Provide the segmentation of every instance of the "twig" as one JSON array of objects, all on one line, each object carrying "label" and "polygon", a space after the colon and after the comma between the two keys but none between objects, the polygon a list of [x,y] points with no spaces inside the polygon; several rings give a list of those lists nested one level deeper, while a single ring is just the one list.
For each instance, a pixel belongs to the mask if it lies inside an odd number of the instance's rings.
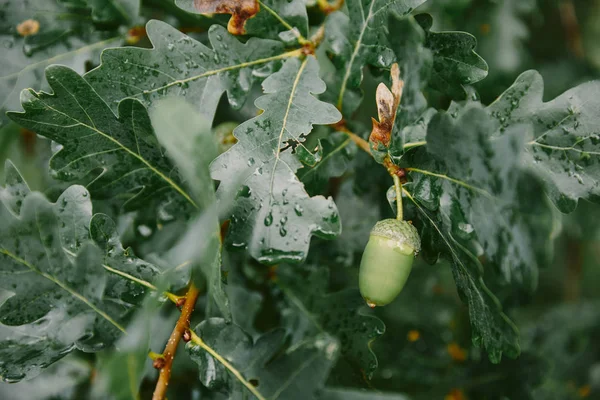
[{"label": "twig", "polygon": [[572,0],[562,0],[559,6],[560,10],[560,16],[567,40],[567,44],[570,50],[576,57],[581,59],[584,58],[584,50],[577,16],[574,4]]},{"label": "twig", "polygon": [[397,220],[402,221],[403,219],[403,214],[402,197],[401,193],[402,187],[399,176],[395,174],[392,174],[392,176],[394,183],[396,193],[397,213]]},{"label": "twig", "polygon": [[335,124],[331,125],[334,129],[340,132],[347,134],[352,141],[360,148],[367,153],[372,156],[369,143],[364,139],[359,136],[348,129],[344,120],[342,120]]},{"label": "twig", "polygon": [[155,400],[161,400],[165,399],[167,389],[171,374],[171,370],[174,358],[179,342],[186,331],[189,331],[190,317],[193,311],[199,295],[199,291],[192,282],[185,296],[186,299],[179,318],[174,329],[169,338],[162,356],[163,363],[161,360],[159,377],[152,399]]}]

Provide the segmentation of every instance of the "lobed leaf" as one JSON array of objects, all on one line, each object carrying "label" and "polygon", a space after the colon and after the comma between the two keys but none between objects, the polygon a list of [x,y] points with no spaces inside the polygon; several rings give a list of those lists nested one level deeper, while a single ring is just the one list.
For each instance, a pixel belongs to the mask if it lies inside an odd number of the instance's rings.
[{"label": "lobed leaf", "polygon": [[[20,109],[19,96],[20,91],[26,88],[45,89],[47,85],[43,72],[46,67],[54,63],[64,64],[82,73],[85,71],[85,63],[96,59],[105,47],[121,44],[123,35],[117,32],[97,33],[89,24],[84,22],[89,15],[89,10],[83,7],[55,1],[19,0],[0,0],[0,7],[3,16],[0,22],[0,40],[3,44],[2,55],[0,59],[0,126],[7,122],[5,111]],[[30,25],[30,29],[25,30],[25,25]]]},{"label": "lobed leaf", "polygon": [[[264,334],[254,342],[249,335],[236,325],[227,323],[220,318],[212,318],[204,321],[195,328],[197,338],[186,345],[186,349],[199,368],[199,376],[203,385],[212,390],[221,389],[227,392],[232,399],[245,398],[251,386],[254,397],[272,400],[279,399],[303,399],[314,396],[317,390],[321,388],[337,356],[339,347],[335,339],[327,335],[320,335],[287,349],[283,348],[285,334],[281,329]],[[200,338],[202,345],[197,342]],[[211,353],[206,352],[211,348]]]},{"label": "lobed leaf", "polygon": [[435,254],[444,253],[453,263],[453,273],[461,295],[469,305],[474,342],[484,346],[490,355],[491,360],[497,362],[502,351],[513,357],[518,355],[517,334],[512,324],[501,311],[498,301],[485,285],[482,279],[483,268],[481,262],[491,266],[497,273],[500,281],[516,289],[530,292],[537,287],[538,267],[547,263],[547,251],[553,226],[552,213],[535,179],[520,167],[524,140],[523,131],[528,132],[528,125],[513,126],[501,138],[493,138],[498,126],[484,110],[474,105],[469,105],[452,113],[439,113],[432,118],[427,129],[427,146],[413,151],[401,160],[408,165],[412,180],[407,193],[422,217],[421,236],[426,257],[435,259]]},{"label": "lobed leaf", "polygon": [[595,202],[600,202],[600,131],[598,127],[600,111],[600,101],[597,94],[600,90],[600,81],[595,81],[586,83],[571,89],[550,102],[543,102],[543,79],[537,71],[529,71],[520,75],[512,86],[508,89],[492,104],[488,107],[488,111],[499,123],[504,131],[524,122],[533,123],[533,133],[524,138],[525,164],[542,178],[546,191],[556,206],[564,213],[573,211],[581,198]]},{"label": "lobed leaf", "polygon": [[306,258],[310,236],[330,237],[339,234],[341,227],[333,199],[320,196],[309,197],[295,173],[302,165],[300,161],[313,166],[321,156],[304,146],[305,136],[309,134],[314,124],[330,124],[340,120],[340,113],[331,105],[318,100],[312,95],[323,93],[325,86],[318,76],[317,62],[311,55],[304,60],[291,59],[286,61],[282,69],[268,78],[263,84],[265,95],[256,100],[256,106],[264,110],[262,114],[238,126],[233,132],[238,141],[231,149],[219,156],[211,165],[212,177],[221,182],[216,196],[222,200],[241,183],[243,187],[239,192],[233,209],[227,241],[235,247],[247,247],[252,256],[263,263],[274,264],[285,261],[299,262]]},{"label": "lobed leaf", "polygon": [[456,99],[466,99],[464,85],[473,84],[485,78],[488,73],[488,65],[474,50],[478,41],[474,36],[465,32],[432,32],[433,18],[428,14],[421,14],[414,17],[425,31],[426,39],[425,46],[433,52],[433,66],[429,84],[433,88],[445,93]]},{"label": "lobed leaf", "polygon": [[22,97],[23,113],[9,112],[9,117],[23,126],[62,145],[61,149],[51,158],[50,167],[55,178],[69,182],[85,179],[88,183],[87,187],[96,199],[109,199],[113,203],[128,210],[146,207],[151,209],[176,198],[182,203],[180,210],[197,208],[197,204],[183,187],[179,176],[157,142],[146,109],[138,100],[127,99],[119,104],[119,118],[115,117],[110,109],[87,82],[75,72],[63,66],[51,66],[46,71],[46,76],[54,94],[37,93],[32,90],[23,90]]},{"label": "lobed leaf", "polygon": [[362,70],[367,64],[382,68],[389,67],[394,60],[394,55],[388,46],[386,25],[388,16],[391,10],[399,15],[406,15],[427,0],[347,0],[348,15],[338,12],[334,12],[328,17],[325,30],[326,34],[325,38],[334,56],[334,62],[341,73],[332,86],[335,99],[331,99],[344,114],[349,116],[355,111],[360,101],[360,96],[357,92],[362,81]]},{"label": "lobed leaf", "polygon": [[135,98],[147,106],[159,99],[169,96],[181,96],[194,105],[209,121],[213,119],[219,100],[224,92],[227,92],[229,102],[235,109],[242,106],[254,82],[269,75],[275,67],[275,61],[298,55],[295,51],[285,52],[281,43],[264,39],[252,38],[245,43],[240,42],[219,25],[212,25],[208,34],[212,49],[160,21],[150,20],[145,28],[152,45],[152,49],[130,47],[107,49],[103,52],[100,66],[86,74],[85,78],[99,95],[116,111],[121,100],[128,98]]},{"label": "lobed leaf", "polygon": [[[289,330],[293,343],[299,343],[307,337],[327,333],[338,338],[340,342],[340,361],[332,374],[337,383],[350,384],[357,382],[348,382],[349,378],[370,379],[378,364],[376,356],[371,349],[371,343],[385,332],[385,325],[377,317],[361,314],[359,309],[364,308],[364,301],[356,289],[350,288],[331,293],[328,292],[329,274],[326,268],[299,267],[286,265],[278,267],[276,284],[283,294],[280,306],[284,326]],[[344,373],[336,374],[336,369],[341,369]]]},{"label": "lobed leaf", "polygon": [[0,188],[0,216],[3,223],[0,229],[1,287],[13,294],[0,307],[0,323],[17,327],[0,341],[0,375],[4,380],[15,381],[35,375],[42,369],[74,350],[97,351],[111,344],[124,330],[122,322],[126,315],[144,295],[144,278],[150,279],[157,273],[154,267],[136,258],[129,249],[124,249],[116,236],[107,229],[103,230],[105,241],[99,234],[98,227],[99,219],[108,224],[102,215],[92,218],[89,192],[80,186],[70,186],[58,199],[56,203],[51,203],[37,192],[30,192],[12,165],[8,163],[6,187]]}]

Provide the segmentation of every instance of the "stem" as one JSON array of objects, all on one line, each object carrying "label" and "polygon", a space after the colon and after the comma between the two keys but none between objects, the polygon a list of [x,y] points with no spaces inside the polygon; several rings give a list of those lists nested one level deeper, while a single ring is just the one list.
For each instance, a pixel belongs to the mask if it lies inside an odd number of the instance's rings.
[{"label": "stem", "polygon": [[179,343],[185,331],[189,330],[190,318],[199,295],[199,291],[192,282],[187,292],[185,304],[184,304],[179,318],[174,329],[169,338],[163,353],[164,365],[160,370],[159,377],[152,399],[155,400],[161,400],[165,399],[168,385],[171,375],[171,370],[175,354]]},{"label": "stem", "polygon": [[397,215],[396,219],[400,221],[404,220],[403,219],[403,214],[402,195],[401,193],[402,189],[402,185],[399,178],[396,174],[393,174],[392,177],[394,182],[396,194],[397,211]]},{"label": "stem", "polygon": [[251,383],[247,381],[239,371],[224,358],[209,346],[193,331],[191,331],[191,341],[203,349],[207,352],[224,366],[246,387],[257,399],[262,400],[267,400]]}]

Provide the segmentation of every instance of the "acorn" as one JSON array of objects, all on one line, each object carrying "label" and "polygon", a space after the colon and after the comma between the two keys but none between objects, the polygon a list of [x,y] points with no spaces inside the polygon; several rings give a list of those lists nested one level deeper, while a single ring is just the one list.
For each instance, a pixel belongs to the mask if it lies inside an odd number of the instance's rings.
[{"label": "acorn", "polygon": [[359,286],[361,294],[371,308],[387,305],[395,299],[402,290],[411,271],[414,260],[420,249],[420,239],[416,229],[410,222],[394,219],[386,219],[376,223],[372,230],[361,261],[359,276]]}]

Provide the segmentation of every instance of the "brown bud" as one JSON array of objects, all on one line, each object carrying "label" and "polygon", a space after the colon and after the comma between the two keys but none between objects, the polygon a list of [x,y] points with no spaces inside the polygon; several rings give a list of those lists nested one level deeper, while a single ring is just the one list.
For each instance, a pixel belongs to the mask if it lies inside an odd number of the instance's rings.
[{"label": "brown bud", "polygon": [[160,358],[156,358],[153,362],[153,367],[156,369],[163,369],[166,364],[166,360],[162,357],[158,357]]},{"label": "brown bud", "polygon": [[187,329],[186,329],[183,334],[182,339],[185,343],[188,343],[192,338],[191,332]]}]

